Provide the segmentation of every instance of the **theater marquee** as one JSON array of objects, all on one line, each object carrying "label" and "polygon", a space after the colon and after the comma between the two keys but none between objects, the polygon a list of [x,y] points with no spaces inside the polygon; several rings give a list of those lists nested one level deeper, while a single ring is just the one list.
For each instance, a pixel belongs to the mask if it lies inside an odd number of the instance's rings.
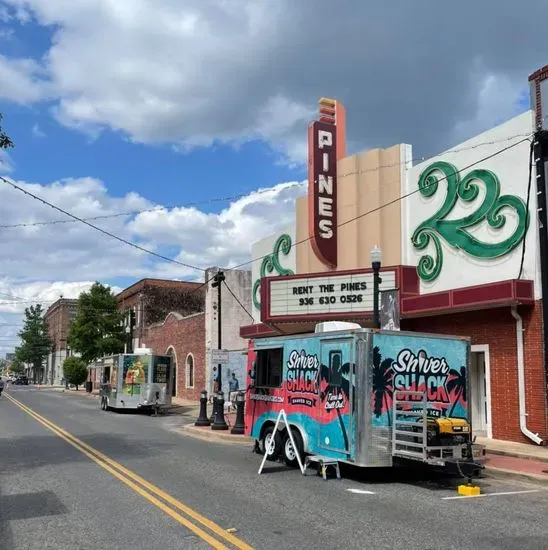
[{"label": "theater marquee", "polygon": [[[373,273],[362,271],[349,273],[328,275],[322,274],[317,274],[306,277],[275,277],[265,279],[262,291],[264,298],[262,310],[262,322],[316,320],[327,320],[365,317],[373,312]],[[393,270],[381,271],[382,282],[379,290],[391,290],[396,288],[396,272]]]}]

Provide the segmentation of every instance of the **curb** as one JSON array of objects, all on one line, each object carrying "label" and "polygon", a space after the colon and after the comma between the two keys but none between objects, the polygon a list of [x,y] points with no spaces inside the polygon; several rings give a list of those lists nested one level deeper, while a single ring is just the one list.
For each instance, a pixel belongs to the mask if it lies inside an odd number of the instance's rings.
[{"label": "curb", "polygon": [[548,487],[548,475],[541,475],[524,472],[518,472],[518,471],[492,467],[490,468],[486,467],[482,472],[484,478],[499,478],[514,479],[524,481],[524,480],[538,484],[543,485]]},{"label": "curb", "polygon": [[250,445],[253,443],[253,439],[244,435],[234,435],[230,434],[230,430],[224,431],[214,431],[210,429],[205,429],[197,427],[192,424],[188,424],[177,429],[184,435],[187,435],[203,440],[212,442],[228,444]]},{"label": "curb", "polygon": [[540,462],[544,462],[548,464],[548,457],[540,457],[528,455],[526,454],[509,451],[500,450],[486,449],[486,454],[496,455],[500,456],[504,456],[526,460],[531,460]]}]

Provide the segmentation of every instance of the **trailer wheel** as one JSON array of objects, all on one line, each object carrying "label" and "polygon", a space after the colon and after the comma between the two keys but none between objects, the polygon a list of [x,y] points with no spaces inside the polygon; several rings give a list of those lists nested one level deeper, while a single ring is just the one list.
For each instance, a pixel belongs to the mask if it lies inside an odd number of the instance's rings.
[{"label": "trailer wheel", "polygon": [[298,461],[296,451],[303,462],[304,446],[303,442],[302,437],[299,430],[295,428],[291,430],[291,433],[295,442],[296,450],[294,449],[288,432],[286,432],[283,446],[283,450],[284,460],[287,465],[291,467],[295,467],[298,465]]},{"label": "trailer wheel", "polygon": [[282,438],[278,430],[274,433],[274,426],[270,426],[265,429],[261,438],[261,450],[263,454],[267,452],[268,445],[273,438],[274,442],[274,448],[272,452],[268,454],[267,459],[273,461],[277,460],[281,453],[283,444]]}]

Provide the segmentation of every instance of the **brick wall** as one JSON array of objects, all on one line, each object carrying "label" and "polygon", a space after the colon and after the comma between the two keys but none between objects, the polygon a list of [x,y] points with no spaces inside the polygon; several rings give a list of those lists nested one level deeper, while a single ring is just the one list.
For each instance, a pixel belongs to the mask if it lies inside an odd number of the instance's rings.
[{"label": "brick wall", "polygon": [[[152,348],[154,354],[165,355],[172,349],[176,365],[177,389],[176,396],[180,398],[199,401],[200,393],[206,386],[205,321],[205,313],[200,313],[184,317],[176,313],[169,313],[164,322],[149,326],[145,336],[146,347]],[[192,354],[194,361],[194,379],[193,388],[187,388],[187,371],[186,364],[188,354]]]},{"label": "brick wall", "polygon": [[[516,322],[511,313],[511,309],[503,308],[416,319],[402,319],[402,330],[409,330],[457,335],[471,337],[473,345],[489,344],[491,383],[491,410],[493,438],[528,443],[533,443],[520,431],[519,422]],[[527,428],[543,437],[548,437],[548,410],[546,402],[546,384],[543,355],[542,314],[542,302],[538,301],[533,307],[520,307],[517,312],[523,317],[526,391]]]}]

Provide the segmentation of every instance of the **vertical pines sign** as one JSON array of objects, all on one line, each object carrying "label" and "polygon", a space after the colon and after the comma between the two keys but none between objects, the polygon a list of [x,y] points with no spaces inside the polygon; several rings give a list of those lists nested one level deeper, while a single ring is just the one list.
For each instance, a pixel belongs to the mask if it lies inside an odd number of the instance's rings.
[{"label": "vertical pines sign", "polygon": [[309,127],[309,190],[308,194],[309,204],[309,234],[314,252],[320,261],[330,267],[336,267],[338,254],[337,245],[337,138],[336,125],[328,122],[314,121]]}]

